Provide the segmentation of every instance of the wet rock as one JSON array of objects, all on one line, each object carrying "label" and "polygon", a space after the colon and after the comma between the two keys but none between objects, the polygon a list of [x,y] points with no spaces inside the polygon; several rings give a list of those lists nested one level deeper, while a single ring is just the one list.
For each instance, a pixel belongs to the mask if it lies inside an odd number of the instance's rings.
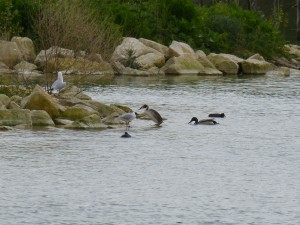
[{"label": "wet rock", "polygon": [[173,75],[192,74],[198,74],[199,72],[204,70],[204,68],[202,64],[196,59],[194,55],[190,54],[185,54],[177,57],[173,57],[167,61],[167,63],[160,69],[166,74]]},{"label": "wet rock", "polygon": [[267,75],[270,75],[275,76],[273,75],[280,76],[289,76],[290,74],[291,73],[289,68],[287,67],[278,67],[276,68],[266,72]]},{"label": "wet rock", "polygon": [[5,110],[0,110],[0,126],[17,126],[21,125],[27,128],[31,127],[32,126],[32,122],[31,117],[30,110],[26,109],[3,109]]},{"label": "wet rock", "polygon": [[246,74],[265,74],[269,71],[272,70],[273,66],[272,64],[266,61],[261,57],[258,56],[260,55],[255,55],[254,57],[250,57],[240,63],[242,70],[243,73]]},{"label": "wet rock", "polygon": [[31,118],[33,127],[34,126],[53,126],[55,125],[53,121],[47,112],[43,110],[33,110],[29,113],[31,113]]},{"label": "wet rock", "polygon": [[83,130],[91,129],[96,130],[101,130],[110,128],[112,127],[102,124],[87,124],[83,122],[75,121],[74,122],[63,127],[66,129]]}]

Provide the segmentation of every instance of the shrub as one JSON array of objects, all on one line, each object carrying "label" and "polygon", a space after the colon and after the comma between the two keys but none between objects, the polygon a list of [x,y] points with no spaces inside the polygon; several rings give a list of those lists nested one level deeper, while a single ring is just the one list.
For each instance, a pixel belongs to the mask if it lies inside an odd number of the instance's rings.
[{"label": "shrub", "polygon": [[200,8],[200,13],[199,34],[197,42],[197,47],[203,47],[210,51],[221,52],[227,52],[242,56],[254,53],[259,53],[267,57],[271,57],[282,52],[282,47],[284,43],[284,40],[277,26],[273,26],[272,21],[266,19],[260,12],[245,10],[235,5],[230,5],[222,3],[219,3],[210,7],[204,7]]}]

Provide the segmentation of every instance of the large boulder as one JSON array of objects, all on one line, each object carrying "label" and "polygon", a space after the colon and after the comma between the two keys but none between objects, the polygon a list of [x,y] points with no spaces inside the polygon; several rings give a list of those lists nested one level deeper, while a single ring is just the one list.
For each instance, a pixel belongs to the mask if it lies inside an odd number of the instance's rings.
[{"label": "large boulder", "polygon": [[214,69],[216,68],[212,62],[210,62],[210,61],[207,57],[205,53],[201,50],[197,50],[195,53],[195,55],[198,61],[206,68],[214,68]]},{"label": "large boulder", "polygon": [[44,75],[39,71],[37,71],[37,66],[31,63],[29,63],[23,60],[21,62],[14,66],[14,70],[18,73],[18,79],[20,80],[24,79],[27,80],[31,80],[40,78]]},{"label": "large boulder", "polygon": [[31,113],[31,118],[33,127],[34,126],[53,126],[55,125],[53,121],[47,112],[43,110],[33,110],[29,113]]},{"label": "large boulder", "polygon": [[197,74],[200,72],[198,71],[203,71],[204,69],[203,65],[197,60],[193,54],[185,54],[177,57],[173,57],[169,59],[166,63],[161,69],[166,75],[174,75],[193,74]]},{"label": "large boulder", "polygon": [[0,73],[7,74],[14,72],[5,64],[6,63],[1,62],[0,63]]},{"label": "large boulder", "polygon": [[264,58],[257,54],[253,56],[252,56],[245,60],[240,63],[242,70],[243,73],[246,74],[265,74],[273,68],[274,68],[272,64],[264,60]]},{"label": "large boulder", "polygon": [[65,109],[64,107],[59,104],[57,100],[50,95],[45,92],[43,88],[38,85],[36,85],[31,94],[28,96],[22,99],[21,104],[21,108],[23,108],[33,110],[43,110],[47,112],[50,116],[51,118],[55,118],[60,116]]},{"label": "large boulder", "polygon": [[22,55],[22,58],[26,61],[30,62],[34,62],[36,55],[34,45],[31,39],[27,37],[13,37],[11,41],[16,43],[20,50]]},{"label": "large boulder", "polygon": [[216,68],[226,74],[238,74],[239,70],[239,63],[243,61],[244,60],[233,55],[225,54],[218,54],[212,53],[208,55],[208,59],[213,63]]},{"label": "large boulder", "polygon": [[31,117],[30,110],[26,109],[3,109],[5,110],[0,110],[0,126],[19,126],[23,125],[25,127],[30,127],[32,126],[32,122]]},{"label": "large boulder", "polygon": [[142,38],[139,38],[141,39],[137,39],[145,45],[158,51],[164,55],[165,59],[166,59],[170,58],[169,49],[167,46],[160,44],[151,40],[146,39]]},{"label": "large boulder", "polygon": [[0,40],[0,62],[2,62],[6,64],[9,68],[13,68],[13,66],[19,63],[22,59],[22,55],[17,43],[13,42],[6,41]]},{"label": "large boulder", "polygon": [[34,63],[40,68],[44,68],[45,64],[50,62],[49,61],[53,58],[74,58],[75,54],[73,50],[71,50],[55,46],[50,48],[46,50],[41,50],[34,60]]},{"label": "large boulder", "polygon": [[299,61],[300,59],[300,47],[299,45],[287,44],[284,47],[285,51],[289,54],[294,58]]},{"label": "large boulder", "polygon": [[126,112],[120,108],[117,107],[113,105],[110,106],[100,102],[93,100],[89,100],[91,101],[86,101],[86,104],[91,107],[99,113],[102,118],[106,117],[114,113],[117,113],[117,115],[120,115]]},{"label": "large boulder", "polygon": [[86,117],[90,116],[94,114],[99,116],[99,113],[91,107],[84,105],[79,104],[71,107],[69,107],[67,108],[62,115],[63,118],[69,119],[75,121],[79,121]]},{"label": "large boulder", "polygon": [[22,72],[27,71],[31,72],[37,70],[37,66],[36,65],[23,60],[21,62],[14,66],[14,69],[18,72]]},{"label": "large boulder", "polygon": [[70,86],[69,86],[61,90],[59,94],[65,98],[75,98],[83,100],[92,100],[92,98],[84,93],[83,92],[83,91],[76,86],[72,85]]},{"label": "large boulder", "polygon": [[0,105],[2,105],[6,107],[8,106],[11,100],[8,96],[4,94],[0,94]]},{"label": "large boulder", "polygon": [[194,50],[187,44],[183,42],[173,41],[169,47],[169,51],[170,57],[177,57],[182,55],[189,54],[193,55],[194,54]]},{"label": "large boulder", "polygon": [[147,46],[135,38],[130,38],[128,37],[123,39],[123,42],[118,46],[116,48],[110,60],[111,64],[115,71],[117,73],[121,74],[123,68],[128,67],[133,69],[144,70],[148,70],[149,68],[156,67],[160,68],[165,62],[165,58],[163,54],[155,49]]}]

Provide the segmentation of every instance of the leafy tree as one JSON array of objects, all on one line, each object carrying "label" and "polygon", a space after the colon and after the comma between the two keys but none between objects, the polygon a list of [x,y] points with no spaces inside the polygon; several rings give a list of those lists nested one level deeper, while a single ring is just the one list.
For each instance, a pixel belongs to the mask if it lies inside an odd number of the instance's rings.
[{"label": "leafy tree", "polygon": [[22,28],[20,24],[20,16],[18,10],[17,10],[13,8],[13,4],[11,0],[0,0],[0,39],[7,40],[8,40],[14,35],[19,34],[22,30]]}]

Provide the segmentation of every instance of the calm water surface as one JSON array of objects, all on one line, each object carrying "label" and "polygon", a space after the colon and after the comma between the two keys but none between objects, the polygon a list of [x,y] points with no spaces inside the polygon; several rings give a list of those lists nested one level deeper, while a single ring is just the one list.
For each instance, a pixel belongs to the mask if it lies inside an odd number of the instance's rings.
[{"label": "calm water surface", "polygon": [[[125,128],[101,131],[78,131],[50,128],[39,130],[1,132],[0,171],[0,224],[10,225],[57,224],[103,224],[108,225],[131,224],[171,224],[237,224],[300,224],[300,77],[291,75],[290,77],[186,77],[154,78],[119,78],[111,84],[84,89],[91,97],[107,104],[116,103],[127,105],[136,110],[145,102],[167,119],[160,128],[154,127],[152,121],[142,120],[133,120],[130,134],[134,137],[127,139],[120,138]],[[215,126],[195,126],[187,124],[192,117],[206,118],[209,112],[223,111],[228,117],[216,120],[221,124]]]}]

